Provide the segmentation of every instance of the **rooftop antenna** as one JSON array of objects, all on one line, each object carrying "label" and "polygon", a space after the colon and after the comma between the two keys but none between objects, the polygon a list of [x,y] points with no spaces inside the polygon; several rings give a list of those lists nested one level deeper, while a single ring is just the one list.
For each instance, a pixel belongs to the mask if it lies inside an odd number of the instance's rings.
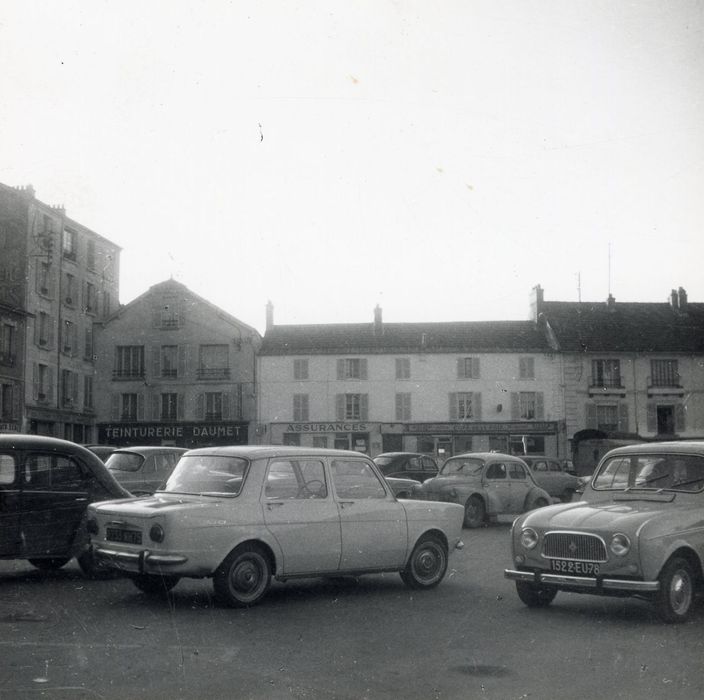
[{"label": "rooftop antenna", "polygon": [[608,246],[608,296],[611,297],[611,244],[609,241]]},{"label": "rooftop antenna", "polygon": [[577,283],[578,301],[581,302],[581,272],[577,272]]}]

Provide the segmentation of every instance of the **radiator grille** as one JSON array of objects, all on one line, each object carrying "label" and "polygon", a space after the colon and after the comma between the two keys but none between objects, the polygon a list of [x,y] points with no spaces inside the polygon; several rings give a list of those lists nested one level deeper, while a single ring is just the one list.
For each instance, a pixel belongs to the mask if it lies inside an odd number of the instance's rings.
[{"label": "radiator grille", "polygon": [[607,562],[606,548],[602,539],[594,535],[566,532],[550,532],[545,535],[542,553],[544,557],[583,561],[602,562]]}]

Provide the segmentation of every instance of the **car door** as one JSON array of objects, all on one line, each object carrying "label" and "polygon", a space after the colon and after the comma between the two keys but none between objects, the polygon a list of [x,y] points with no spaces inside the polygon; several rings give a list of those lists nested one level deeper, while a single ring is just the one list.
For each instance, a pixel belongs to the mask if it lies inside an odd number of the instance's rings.
[{"label": "car door", "polygon": [[509,480],[511,493],[510,508],[510,512],[515,514],[524,512],[527,496],[532,484],[526,469],[522,464],[515,462],[510,462],[508,466]]},{"label": "car door", "polygon": [[55,453],[30,452],[26,457],[23,474],[21,529],[27,555],[38,554],[66,554],[70,548],[76,532],[87,506],[90,477],[74,457]]},{"label": "car door", "polygon": [[20,547],[21,483],[19,477],[19,462],[17,453],[0,453],[0,556],[9,556],[19,553]]},{"label": "car door", "polygon": [[507,466],[504,462],[490,462],[485,468],[483,480],[483,484],[487,492],[488,506],[490,512],[500,513],[511,512],[511,491]]},{"label": "car door", "polygon": [[328,485],[323,461],[318,458],[276,458],[269,463],[261,498],[263,515],[266,526],[280,546],[283,558],[281,573],[289,575],[334,572],[339,568],[341,553],[341,537],[339,512]]},{"label": "car door", "polygon": [[387,486],[383,483],[370,463],[363,459],[347,458],[333,458],[331,462],[331,476],[340,515],[342,550],[340,569],[344,571],[359,571],[400,566],[405,559],[408,543],[406,515],[403,505],[394,498]]}]

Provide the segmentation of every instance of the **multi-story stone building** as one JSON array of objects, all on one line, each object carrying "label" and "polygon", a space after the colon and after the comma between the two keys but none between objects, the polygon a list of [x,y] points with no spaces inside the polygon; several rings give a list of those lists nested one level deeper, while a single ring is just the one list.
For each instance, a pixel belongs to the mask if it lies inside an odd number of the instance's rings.
[{"label": "multi-story stone building", "polygon": [[262,338],[258,332],[192,292],[185,286],[171,279],[153,286],[141,296],[121,308],[96,329],[96,346],[100,348],[96,365],[96,407],[100,443],[119,445],[150,445],[171,444],[190,448],[206,445],[250,443],[250,428],[255,416],[256,386],[256,354]]},{"label": "multi-story stone building", "polygon": [[0,184],[0,371],[2,416],[0,422],[2,430],[47,434],[82,442],[93,441],[95,353],[93,347],[93,324],[111,314],[118,307],[120,247],[68,217],[63,207],[51,207],[38,200],[32,187],[13,188]]},{"label": "multi-story stone building", "polygon": [[376,308],[373,322],[367,324],[273,325],[273,306],[267,306],[267,328],[258,359],[259,394],[258,441],[360,450],[373,456],[383,451],[404,450],[435,454],[442,458],[465,451],[490,450],[543,453],[565,457],[561,360],[554,353],[542,322],[530,321],[384,324],[381,309]]},{"label": "multi-story stone building", "polygon": [[704,436],[704,303],[689,303],[685,289],[672,290],[668,301],[657,303],[617,302],[611,294],[605,302],[553,302],[544,300],[543,290],[538,286],[533,291],[532,308],[533,320],[538,323],[542,321],[553,349],[560,359],[566,430],[578,468],[588,472],[605,450],[624,440],[691,438]]}]

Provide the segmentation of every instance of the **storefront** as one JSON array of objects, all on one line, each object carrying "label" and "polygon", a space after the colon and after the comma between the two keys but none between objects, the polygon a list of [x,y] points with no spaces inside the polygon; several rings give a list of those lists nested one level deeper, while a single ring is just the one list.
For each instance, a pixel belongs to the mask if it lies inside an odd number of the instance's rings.
[{"label": "storefront", "polygon": [[378,423],[374,423],[347,421],[327,422],[270,423],[266,431],[260,431],[260,442],[267,442],[273,444],[295,445],[350,450],[361,452],[370,455],[380,452],[380,428]]},{"label": "storefront", "polygon": [[172,445],[191,449],[198,447],[248,444],[248,422],[225,422],[213,423],[197,422],[195,423],[107,423],[98,425],[98,439],[100,443],[118,446],[153,445]]}]

